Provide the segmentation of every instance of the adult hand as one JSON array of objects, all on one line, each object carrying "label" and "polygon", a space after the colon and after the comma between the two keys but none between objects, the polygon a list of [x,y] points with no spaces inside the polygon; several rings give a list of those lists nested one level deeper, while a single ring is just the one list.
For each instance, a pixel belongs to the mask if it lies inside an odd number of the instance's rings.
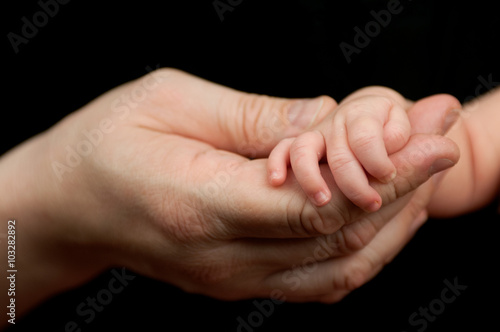
[{"label": "adult hand", "polygon": [[[442,133],[444,115],[457,106],[454,100],[443,96],[434,97],[429,104],[436,106],[431,115],[424,106],[418,118],[430,118],[424,134],[415,134],[404,148],[390,156],[400,175],[387,185],[374,184],[383,199],[383,206],[377,213],[369,215],[357,208],[341,195],[325,168],[324,174],[335,198],[326,206],[318,208],[311,205],[292,175],[281,188],[273,188],[267,185],[265,159],[254,159],[266,156],[278,141],[285,137],[296,135],[319,121],[337,106],[331,98],[323,96],[312,100],[289,100],[247,94],[217,85],[173,69],[163,69],[112,90],[66,118],[48,131],[32,139],[4,156],[0,162],[0,181],[11,194],[0,206],[2,218],[17,218],[17,232],[24,235],[18,239],[19,269],[25,271],[18,279],[20,303],[27,305],[20,312],[55,293],[81,284],[106,268],[113,266],[124,266],[144,275],[174,284],[187,291],[201,293],[218,298],[233,299],[269,295],[278,288],[289,301],[323,300],[342,287],[334,282],[342,274],[332,266],[338,257],[364,248],[383,226],[401,210],[400,219],[410,219],[424,206],[423,201],[406,195],[423,183],[435,172],[451,166],[458,160],[458,152],[453,142],[435,133]],[[317,269],[298,285],[284,274],[294,265],[301,265],[315,253],[319,242],[329,240],[326,253],[317,260]],[[425,100],[408,111],[415,114],[429,100]],[[357,280],[357,275],[343,276],[347,280]]]}]

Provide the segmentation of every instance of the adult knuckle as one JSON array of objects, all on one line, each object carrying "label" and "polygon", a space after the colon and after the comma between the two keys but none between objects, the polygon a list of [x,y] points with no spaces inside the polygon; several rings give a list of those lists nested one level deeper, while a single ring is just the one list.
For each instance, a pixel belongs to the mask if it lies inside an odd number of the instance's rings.
[{"label": "adult knuckle", "polygon": [[398,176],[394,181],[390,181],[382,186],[377,187],[377,191],[381,197],[383,202],[392,202],[404,195],[403,190],[402,192],[402,187],[407,187],[407,183],[408,181],[405,177]]},{"label": "adult knuckle", "polygon": [[165,235],[183,243],[188,243],[192,241],[200,242],[207,239],[207,224],[203,220],[203,216],[194,208],[186,204],[180,203],[173,209],[167,206],[164,210],[168,209],[171,217],[168,221],[163,220],[162,223]]},{"label": "adult knuckle", "polygon": [[353,268],[347,276],[346,274],[345,281],[345,289],[349,291],[352,291],[364,285],[368,280],[368,274],[365,270],[361,269],[355,269]]},{"label": "adult knuckle", "polygon": [[311,236],[312,235],[323,234],[324,225],[324,221],[318,211],[310,206],[307,202],[303,208],[300,212],[299,217],[299,227],[295,232],[301,235]]},{"label": "adult knuckle", "polygon": [[[200,189],[188,196],[189,203],[186,202],[186,197],[173,197],[164,193],[161,202],[161,208],[157,213],[156,219],[160,219],[160,223],[166,236],[170,237],[181,243],[202,243],[223,237],[225,234],[225,230],[220,219],[214,218],[210,212],[209,203],[205,195],[209,195]],[[167,221],[165,216],[169,216]]]},{"label": "adult knuckle", "polygon": [[146,74],[143,78],[138,80],[138,83],[146,84],[147,81],[149,85],[154,86],[158,86],[162,88],[167,88],[175,86],[175,83],[187,76],[188,74],[180,70],[172,68],[158,68]]},{"label": "adult knuckle", "polygon": [[189,74],[177,69],[171,68],[159,68],[150,72],[141,78],[137,79],[131,91],[137,93],[141,92],[142,93],[147,94],[148,99],[151,101],[153,106],[160,106],[161,109],[165,109],[165,106],[170,104],[174,105],[178,105],[183,102],[184,96],[182,85],[185,84],[185,80],[189,78]]},{"label": "adult knuckle", "polygon": [[191,276],[197,283],[203,285],[208,286],[212,286],[220,284],[226,281],[231,278],[232,274],[232,269],[224,264],[217,263],[205,260],[205,262],[192,271]]},{"label": "adult knuckle", "polygon": [[335,240],[337,244],[337,248],[339,255],[343,256],[350,254],[359,250],[363,248],[365,244],[357,233],[351,232],[347,228],[343,228],[335,233]]},{"label": "adult knuckle", "polygon": [[293,233],[303,236],[329,235],[334,233],[340,229],[345,223],[346,218],[348,218],[346,211],[342,208],[335,205],[327,207],[328,211],[323,213],[325,207],[321,208],[321,210],[309,203],[308,199],[298,216],[298,220],[291,220],[291,226]]},{"label": "adult knuckle", "polygon": [[235,128],[239,128],[244,141],[250,144],[258,145],[274,139],[274,134],[271,129],[274,125],[268,121],[267,115],[273,102],[271,97],[265,95],[249,94],[242,94],[237,100],[236,105],[236,109],[240,110],[241,116],[235,118],[236,123],[234,125]]},{"label": "adult knuckle", "polygon": [[[190,288],[185,290],[189,292],[196,292],[200,291],[206,293],[208,289],[217,288],[218,286],[226,284],[229,280],[233,278],[239,269],[231,263],[221,258],[225,256],[217,252],[217,250],[211,250],[201,253],[199,251],[195,257],[186,258],[183,266],[178,269],[182,272],[189,281]],[[218,257],[215,260],[214,257]]]},{"label": "adult knuckle", "polygon": [[[320,118],[325,116],[327,115],[337,108],[338,104],[336,100],[331,97],[326,95],[322,95],[321,97],[323,103],[321,112],[318,117]],[[320,120],[322,119],[317,119]]]},{"label": "adult knuckle", "polygon": [[293,211],[287,214],[288,223],[292,235],[300,237],[305,237],[312,236],[320,234],[324,234],[324,221],[318,211],[310,205],[307,198],[304,198],[303,204],[298,213],[295,208],[297,203],[293,203],[293,207],[288,208]]},{"label": "adult knuckle", "polygon": [[340,289],[344,289],[348,291],[352,291],[362,286],[370,279],[372,270],[371,263],[366,260],[359,261],[355,264],[352,264],[345,269],[343,275],[338,284],[333,286]]},{"label": "adult knuckle", "polygon": [[419,197],[419,195],[414,195],[412,200],[408,203],[407,207],[409,215],[410,215],[412,220],[417,217],[427,204],[429,200],[423,197]]}]

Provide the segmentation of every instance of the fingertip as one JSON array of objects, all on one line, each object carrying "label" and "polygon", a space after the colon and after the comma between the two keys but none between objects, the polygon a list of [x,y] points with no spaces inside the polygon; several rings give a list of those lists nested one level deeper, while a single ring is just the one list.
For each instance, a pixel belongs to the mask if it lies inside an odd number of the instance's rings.
[{"label": "fingertip", "polygon": [[329,191],[327,190],[323,190],[318,192],[311,197],[312,202],[318,207],[324,206],[325,205],[330,201],[331,197],[331,195]]},{"label": "fingertip", "polygon": [[387,162],[378,161],[378,164],[364,165],[365,171],[373,177],[380,182],[385,184],[389,183],[396,178],[397,174],[397,169],[393,164],[387,156]]},{"label": "fingertip", "polygon": [[397,175],[397,171],[395,167],[393,165],[393,170],[387,175],[381,179],[378,180],[382,182],[383,183],[389,183],[395,179]]},{"label": "fingertip", "polygon": [[365,192],[367,193],[361,196],[357,201],[356,205],[365,211],[369,213],[378,211],[381,208],[382,204],[382,199],[380,195],[372,187],[368,187],[372,190]]},{"label": "fingertip", "polygon": [[278,170],[273,170],[269,172],[268,180],[271,185],[274,186],[279,186],[283,184],[286,178],[286,174],[285,172],[281,172]]},{"label": "fingertip", "polygon": [[374,212],[378,211],[381,207],[381,200],[379,200],[377,199],[371,203],[365,208],[366,212]]}]

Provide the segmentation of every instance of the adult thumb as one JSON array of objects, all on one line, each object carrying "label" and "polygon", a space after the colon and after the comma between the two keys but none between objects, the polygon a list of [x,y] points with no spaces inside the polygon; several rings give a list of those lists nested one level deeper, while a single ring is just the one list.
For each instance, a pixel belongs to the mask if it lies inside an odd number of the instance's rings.
[{"label": "adult thumb", "polygon": [[235,123],[226,127],[227,137],[231,138],[230,144],[227,148],[237,153],[251,158],[262,157],[267,157],[269,153],[279,141],[285,138],[296,136],[319,122],[337,106],[336,102],[328,96],[323,96],[307,99],[288,99],[251,94],[239,93],[239,101],[235,102],[235,106],[228,106],[223,111],[228,123]]},{"label": "adult thumb", "polygon": [[447,133],[459,117],[461,106],[460,102],[453,96],[445,94],[439,94],[424,98],[414,103],[408,111],[408,116],[411,124],[412,134],[432,134],[443,135]]},{"label": "adult thumb", "polygon": [[335,108],[337,104],[332,98],[325,96],[308,99],[288,99],[242,92],[208,81],[176,69],[166,68],[150,74],[161,78],[161,87],[154,96],[154,104],[162,106],[158,108],[149,108],[147,112],[153,112],[154,120],[159,120],[162,131],[166,128],[169,132],[208,143],[216,148],[233,152],[251,158],[266,157],[278,142],[284,138],[295,136],[316,124]]}]

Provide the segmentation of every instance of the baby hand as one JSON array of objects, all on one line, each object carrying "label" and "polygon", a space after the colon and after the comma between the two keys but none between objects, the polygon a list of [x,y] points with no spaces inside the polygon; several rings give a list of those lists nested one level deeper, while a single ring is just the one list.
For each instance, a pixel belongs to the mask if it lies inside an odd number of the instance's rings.
[{"label": "baby hand", "polygon": [[290,164],[298,182],[315,205],[322,206],[330,201],[331,193],[320,172],[319,161],[325,156],[336,183],[345,196],[358,206],[367,211],[377,211],[382,204],[380,195],[369,184],[370,176],[381,182],[388,182],[396,177],[396,169],[388,156],[403,147],[409,139],[411,128],[406,112],[397,101],[385,96],[365,95],[342,103],[319,124],[310,131],[293,138],[283,139],[271,152],[268,162],[268,174],[270,183],[275,186],[281,185],[286,180],[288,163]]}]

